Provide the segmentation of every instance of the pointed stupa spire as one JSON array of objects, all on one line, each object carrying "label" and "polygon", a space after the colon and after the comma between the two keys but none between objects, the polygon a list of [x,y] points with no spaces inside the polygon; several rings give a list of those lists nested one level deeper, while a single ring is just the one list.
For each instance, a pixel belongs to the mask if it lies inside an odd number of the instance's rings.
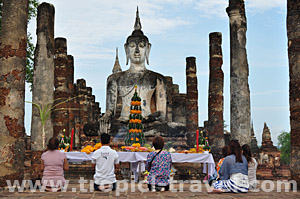
[{"label": "pointed stupa spire", "polygon": [[114,66],[112,71],[113,73],[122,72],[121,65],[120,67],[118,56],[118,48],[116,48],[116,57]]},{"label": "pointed stupa spire", "polygon": [[136,16],[136,20],[134,26],[134,30],[141,30],[142,28],[139,16],[138,5],[137,7]]},{"label": "pointed stupa spire", "polygon": [[251,126],[251,137],[254,137],[255,136],[254,131],[253,125],[253,121],[252,119]]}]

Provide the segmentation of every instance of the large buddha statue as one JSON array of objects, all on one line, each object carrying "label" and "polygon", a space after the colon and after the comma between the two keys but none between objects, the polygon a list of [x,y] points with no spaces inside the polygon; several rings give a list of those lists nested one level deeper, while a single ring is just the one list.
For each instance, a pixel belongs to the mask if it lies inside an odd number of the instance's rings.
[{"label": "large buddha statue", "polygon": [[166,81],[165,77],[162,75],[147,69],[145,65],[145,61],[149,66],[149,56],[151,45],[148,39],[141,30],[141,24],[138,11],[137,9],[136,15],[136,19],[133,32],[127,39],[125,45],[124,44],[126,55],[126,66],[130,61],[130,67],[127,71],[122,71],[119,66],[118,70],[113,70],[113,74],[110,75],[107,80],[106,105],[106,111],[104,115],[100,120],[100,125],[103,129],[103,123],[109,124],[111,120],[117,120],[123,122],[129,121],[130,107],[131,99],[134,93],[134,88],[137,84],[137,91],[141,99],[142,114],[143,118],[149,118],[149,116],[154,114],[159,116],[159,121],[165,121],[167,104]]}]

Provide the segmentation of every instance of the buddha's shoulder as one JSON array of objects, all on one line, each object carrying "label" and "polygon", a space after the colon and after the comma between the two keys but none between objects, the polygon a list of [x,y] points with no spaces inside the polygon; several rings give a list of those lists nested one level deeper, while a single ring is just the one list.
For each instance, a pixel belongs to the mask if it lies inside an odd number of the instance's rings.
[{"label": "buddha's shoulder", "polygon": [[118,72],[119,73],[114,73],[108,76],[107,80],[110,81],[117,80],[121,78],[125,78],[125,79],[129,77],[132,78],[135,76],[138,78],[142,75],[144,76],[142,77],[146,79],[151,78],[158,78],[163,80],[167,79],[161,74],[150,70],[146,70],[142,72],[137,73],[133,73],[127,70],[126,71]]},{"label": "buddha's shoulder", "polygon": [[158,77],[164,78],[166,77],[161,74],[156,72],[155,72],[151,70],[145,70],[145,74],[146,73],[149,75],[157,76]]},{"label": "buddha's shoulder", "polygon": [[125,74],[125,71],[121,72],[114,73],[108,76],[107,79],[109,81],[118,79],[119,77]]}]

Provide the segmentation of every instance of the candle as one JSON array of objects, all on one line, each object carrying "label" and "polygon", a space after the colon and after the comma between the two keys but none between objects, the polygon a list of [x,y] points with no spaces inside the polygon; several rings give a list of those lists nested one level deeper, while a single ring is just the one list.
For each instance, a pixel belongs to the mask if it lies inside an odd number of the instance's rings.
[{"label": "candle", "polygon": [[73,148],[73,142],[74,132],[74,128],[72,128],[71,137],[70,150],[71,152]]},{"label": "candle", "polygon": [[196,151],[199,152],[199,131],[197,128],[196,135]]}]

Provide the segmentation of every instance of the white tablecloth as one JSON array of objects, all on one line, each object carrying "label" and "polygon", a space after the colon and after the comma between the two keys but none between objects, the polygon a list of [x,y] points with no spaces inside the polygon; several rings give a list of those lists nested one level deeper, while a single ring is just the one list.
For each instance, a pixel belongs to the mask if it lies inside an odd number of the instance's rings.
[{"label": "white tablecloth", "polygon": [[[171,153],[172,161],[174,163],[204,163],[204,168],[203,172],[208,174],[211,175],[214,173],[215,169],[215,163],[212,154],[206,154],[202,153],[202,154],[191,153],[187,154],[183,153]],[[119,156],[119,161],[122,162],[132,162],[130,163],[141,162],[146,161],[147,159],[148,152],[117,152]],[[87,154],[84,152],[66,152],[67,158],[69,162],[74,162],[91,161],[92,152],[91,154]],[[206,170],[206,164],[208,164],[208,173]]]}]

